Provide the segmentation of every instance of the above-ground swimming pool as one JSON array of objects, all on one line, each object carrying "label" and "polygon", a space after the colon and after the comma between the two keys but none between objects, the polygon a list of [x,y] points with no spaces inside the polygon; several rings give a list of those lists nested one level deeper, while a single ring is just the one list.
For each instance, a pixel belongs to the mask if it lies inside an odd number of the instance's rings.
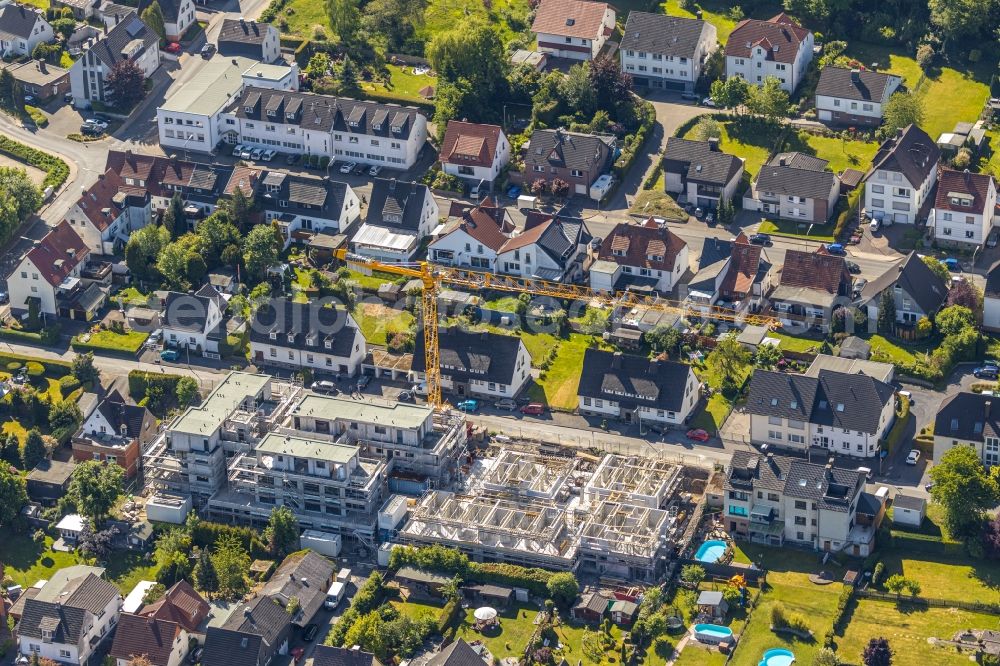
[{"label": "above-ground swimming pool", "polygon": [[724,540],[707,540],[700,545],[695,555],[695,559],[702,562],[710,563],[714,563],[720,560],[726,552],[727,544]]},{"label": "above-ground swimming pool", "polygon": [[758,666],[791,666],[795,660],[793,652],[782,648],[769,649],[764,653],[763,657]]},{"label": "above-ground swimming pool", "polygon": [[725,626],[710,624],[695,624],[692,629],[694,637],[700,642],[710,644],[717,644],[731,639],[733,634],[732,630]]}]

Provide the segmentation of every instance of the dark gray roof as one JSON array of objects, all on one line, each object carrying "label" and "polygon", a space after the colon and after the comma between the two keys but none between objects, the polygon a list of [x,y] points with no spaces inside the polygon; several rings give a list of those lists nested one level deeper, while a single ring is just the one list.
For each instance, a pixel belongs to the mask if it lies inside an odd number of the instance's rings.
[{"label": "dark gray roof", "polygon": [[828,161],[824,159],[811,155],[796,151],[777,153],[769,162],[769,164],[781,166],[786,166],[798,169],[804,169],[818,171],[823,171],[827,169]]},{"label": "dark gray roof", "polygon": [[170,291],[165,300],[162,316],[162,323],[164,328],[184,331],[205,333],[207,326],[207,316],[212,303],[215,303],[214,299],[208,296]]},{"label": "dark gray roof", "polygon": [[36,24],[40,20],[45,21],[40,13],[28,7],[11,3],[0,8],[0,33],[18,37],[26,40],[30,38]]},{"label": "dark gray roof", "polygon": [[[270,170],[261,182],[260,193],[260,201],[263,208],[284,215],[301,215],[338,221],[350,188],[346,183],[322,178],[291,174]],[[281,206],[278,201],[284,201],[286,205]]]},{"label": "dark gray roof", "polygon": [[261,636],[217,627],[209,627],[207,631],[202,658],[202,666],[262,666],[269,660],[270,650]]},{"label": "dark gray roof", "polygon": [[267,32],[271,28],[270,24],[238,19],[225,18],[217,40],[220,47],[225,42],[234,42],[259,45],[264,43]]},{"label": "dark gray roof", "polygon": [[[120,4],[112,2],[104,3],[99,10],[103,16],[124,16],[133,11],[140,15],[150,6],[153,4],[154,0],[136,0],[132,0],[132,4]],[[155,0],[159,5],[166,23],[177,23],[179,18],[181,4],[182,0]]]},{"label": "dark gray roof", "polygon": [[290,620],[301,627],[309,622],[324,603],[329,585],[335,570],[333,563],[323,556],[311,550],[288,555],[262,589],[261,594],[281,602],[287,607],[288,601],[291,597],[296,597],[300,602],[301,613]]},{"label": "dark gray roof", "polygon": [[[939,406],[934,425],[934,435],[959,440],[983,442],[985,437],[1000,437],[1000,424],[997,417],[1000,412],[1000,398],[993,396],[962,391],[949,396]],[[992,402],[999,402],[996,408],[992,406]]]},{"label": "dark gray roof", "polygon": [[920,511],[924,509],[927,501],[922,498],[900,492],[898,492],[893,499],[892,506],[915,511]]},{"label": "dark gray roof", "polygon": [[816,377],[756,369],[751,379],[746,409],[752,414],[772,416],[853,430],[873,434],[877,431],[883,408],[895,398],[893,387],[867,375],[821,370]]},{"label": "dark gray roof", "polygon": [[984,295],[988,297],[1000,298],[1000,262],[997,262],[989,271],[984,291]]},{"label": "dark gray roof", "polygon": [[885,289],[892,288],[898,284],[916,303],[924,313],[933,314],[943,305],[947,297],[948,289],[943,280],[927,266],[914,250],[905,259],[865,285],[860,298],[861,302],[868,302],[878,298]]},{"label": "dark gray roof", "polygon": [[428,660],[428,666],[482,666],[485,662],[483,658],[463,639],[460,638],[451,644],[440,652],[436,654]]},{"label": "dark gray roof", "polygon": [[416,182],[400,181],[393,179],[375,178],[369,200],[369,204],[365,220],[365,224],[415,231],[419,228],[425,202],[430,193],[425,185]]},{"label": "dark gray roof", "polygon": [[155,422],[155,417],[144,407],[127,403],[118,390],[113,390],[98,404],[97,409],[113,429],[115,434],[123,434],[124,425],[124,435],[131,438],[140,438]]},{"label": "dark gray roof", "polygon": [[826,96],[859,101],[872,101],[879,103],[884,100],[891,81],[900,79],[899,77],[869,70],[853,70],[846,68],[829,66],[822,69],[816,88],[816,95]]},{"label": "dark gray roof", "polygon": [[855,496],[863,489],[865,481],[864,473],[855,469],[844,469],[812,463],[802,459],[771,454],[764,455],[755,451],[740,450],[733,454],[725,483],[725,489],[742,491],[765,490],[781,493],[789,497],[815,501],[823,509],[847,513]]},{"label": "dark gray roof", "polygon": [[313,666],[381,666],[381,663],[374,654],[357,649],[321,645],[316,647],[313,656]]},{"label": "dark gray roof", "polygon": [[416,108],[301,92],[283,91],[251,87],[247,87],[234,108],[236,115],[241,118],[296,125],[307,129],[368,135],[404,141],[408,139],[419,114]]},{"label": "dark gray roof", "polygon": [[594,135],[567,131],[560,129],[544,129],[534,131],[531,136],[529,148],[525,152],[525,173],[530,173],[532,165],[552,166],[585,171],[601,171],[609,164],[615,140],[613,136]]},{"label": "dark gray roof", "polygon": [[[345,311],[329,307],[324,307],[319,303],[296,303],[289,299],[280,298],[271,300],[256,310],[250,329],[250,341],[277,347],[304,350],[314,350],[319,353],[343,357],[350,357],[355,344],[360,344],[358,330]],[[311,344],[307,339],[311,332],[317,334]],[[269,336],[273,330],[277,335],[275,340]],[[295,337],[289,342],[290,334]]]},{"label": "dark gray roof", "polygon": [[[517,370],[516,363],[522,344],[521,337],[490,332],[466,331],[455,327],[439,329],[440,362],[443,374],[462,381],[477,380],[508,385],[514,383]],[[423,335],[417,335],[416,339],[412,369],[419,372],[426,371]]]},{"label": "dark gray roof", "polygon": [[836,176],[832,172],[817,170],[813,168],[800,168],[780,165],[777,157],[768,164],[762,167],[757,177],[757,190],[782,195],[793,195],[807,198],[827,200],[833,187]]},{"label": "dark gray roof", "polygon": [[919,187],[936,167],[940,157],[940,150],[935,141],[916,125],[912,124],[900,130],[895,135],[881,144],[873,160],[866,178],[871,178],[875,171],[882,170],[902,173],[912,186]]},{"label": "dark gray roof", "polygon": [[52,642],[59,643],[78,643],[87,619],[87,614],[95,615],[103,611],[114,598],[121,596],[116,586],[93,573],[89,573],[84,576],[67,582],[63,589],[64,598],[61,603],[41,601],[36,598],[26,600],[19,630],[20,635],[35,638],[42,638],[42,627],[54,631]]},{"label": "dark gray roof", "polygon": [[705,21],[636,11],[629,13],[620,48],[674,56],[692,58],[696,55],[698,46],[708,25]]},{"label": "dark gray roof", "polygon": [[713,149],[710,143],[673,137],[668,139],[664,157],[664,169],[669,173],[681,173],[690,181],[721,186],[725,186],[739,173],[743,163],[739,158]]},{"label": "dark gray roof", "polygon": [[273,649],[278,646],[278,638],[290,627],[291,619],[284,606],[278,603],[269,596],[257,596],[245,604],[239,605],[223,624],[223,628],[243,633],[262,637],[266,643]]},{"label": "dark gray roof", "polygon": [[[122,51],[126,45],[135,40],[141,40],[143,44],[143,50],[151,48],[159,42],[159,36],[134,13],[125,17],[116,25],[101,39],[91,46],[90,50],[104,65],[110,68],[123,58]],[[134,59],[138,59],[142,51],[135,53]]]},{"label": "dark gray roof", "polygon": [[39,462],[27,475],[27,480],[31,482],[57,485],[64,486],[68,483],[76,469],[76,464],[74,460],[66,461],[52,460],[46,458]]},{"label": "dark gray roof", "polygon": [[692,370],[690,365],[668,361],[653,360],[643,357],[588,348],[585,352],[578,392],[579,396],[615,401],[624,406],[644,406],[669,411],[680,412],[683,407],[688,377]]}]

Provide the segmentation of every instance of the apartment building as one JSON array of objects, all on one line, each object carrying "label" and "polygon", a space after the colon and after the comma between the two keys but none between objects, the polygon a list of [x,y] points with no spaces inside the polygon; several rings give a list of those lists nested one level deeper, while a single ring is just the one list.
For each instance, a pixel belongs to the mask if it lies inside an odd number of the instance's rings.
[{"label": "apartment building", "polygon": [[250,328],[250,356],[258,367],[263,365],[310,370],[319,374],[334,374],[351,377],[357,373],[366,354],[366,342],[352,316],[344,311],[322,306],[318,303],[297,303],[287,299],[274,299],[256,309]]},{"label": "apartment building", "polygon": [[85,190],[64,217],[69,223],[94,255],[111,255],[121,251],[132,233],[149,224],[152,220],[151,200],[148,192],[128,187],[117,172],[109,168],[89,189]]},{"label": "apartment building", "polygon": [[782,89],[791,94],[796,89],[806,72],[813,57],[814,37],[813,33],[799,25],[783,12],[767,20],[745,19],[736,26],[730,35],[725,48],[725,72],[727,77],[739,76],[752,85],[762,85],[767,78],[773,77],[779,80]]},{"label": "apartment building", "polygon": [[992,403],[999,400],[994,396],[966,391],[961,391],[946,397],[939,407],[935,417],[933,434],[934,438],[933,459],[938,462],[949,449],[959,446],[968,446],[975,450],[983,464],[990,468],[1000,463],[1000,414],[993,412]]},{"label": "apartment building", "polygon": [[926,217],[933,202],[932,193],[938,177],[938,162],[942,153],[932,138],[916,125],[911,124],[881,144],[865,177],[864,207],[874,219],[906,224],[913,224]]},{"label": "apartment building", "polygon": [[614,9],[606,3],[589,0],[543,0],[537,7],[531,30],[537,36],[537,51],[548,56],[576,60],[590,60],[597,57],[608,38],[612,35],[616,24],[616,14]]},{"label": "apartment building", "polygon": [[590,288],[606,292],[623,290],[654,291],[668,294],[677,284],[689,267],[688,246],[686,242],[667,228],[658,224],[652,217],[641,224],[620,223],[608,234],[597,251],[597,260],[592,263],[590,269]]},{"label": "apartment building", "polygon": [[635,86],[692,92],[700,76],[706,60],[718,46],[716,27],[706,21],[646,12],[630,11],[619,51],[621,70],[632,76]]},{"label": "apartment building", "polygon": [[881,124],[884,110],[891,96],[898,90],[902,83],[902,77],[868,70],[842,68],[830,66],[822,69],[815,93],[815,104],[819,121],[836,125],[848,125],[858,127],[876,127]]},{"label": "apartment building", "polygon": [[267,221],[276,225],[287,247],[294,242],[307,243],[318,234],[333,235],[349,233],[361,218],[361,200],[351,186],[344,182],[296,174],[291,174],[276,170],[268,170],[261,173],[257,199]]},{"label": "apartment building", "polygon": [[941,169],[934,204],[928,217],[928,226],[934,229],[934,240],[941,245],[971,250],[984,244],[993,226],[996,213],[997,195],[996,183],[990,174],[972,173],[967,170],[961,172],[949,169]]},{"label": "apartment building", "polygon": [[70,83],[74,107],[89,108],[92,101],[110,103],[109,94],[105,82],[113,67],[122,60],[131,60],[142,71],[145,78],[149,78],[160,66],[159,36],[133,12],[121,20],[101,38],[86,45],[84,53],[70,68]]},{"label": "apartment building", "polygon": [[532,210],[526,212],[524,227],[521,231],[506,239],[497,252],[496,271],[509,275],[553,281],[571,281],[584,278],[585,274],[583,266],[587,256],[587,249],[591,239],[582,218],[563,216]]}]

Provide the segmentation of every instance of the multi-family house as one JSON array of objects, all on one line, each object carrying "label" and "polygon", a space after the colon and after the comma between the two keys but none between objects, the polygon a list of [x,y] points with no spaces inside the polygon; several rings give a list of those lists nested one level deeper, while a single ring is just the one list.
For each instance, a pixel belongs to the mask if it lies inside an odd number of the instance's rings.
[{"label": "multi-family house", "polygon": [[[290,554],[285,558],[262,588],[259,594],[286,608],[290,616],[292,624],[301,629],[312,622],[324,604],[337,567],[330,560],[316,552],[306,549]],[[297,609],[295,604],[289,605],[292,600],[297,601]]]},{"label": "multi-family house", "polygon": [[7,58],[30,55],[38,44],[54,41],[54,32],[51,25],[46,21],[41,11],[35,8],[14,3],[10,3],[0,7],[0,55]]},{"label": "multi-family house", "polygon": [[70,83],[74,107],[89,108],[93,100],[103,103],[113,102],[105,83],[114,66],[122,60],[131,60],[142,71],[144,78],[148,78],[160,67],[159,36],[140,19],[134,10],[122,19],[102,37],[87,44],[83,54],[70,68]]},{"label": "multi-family house", "polygon": [[985,243],[993,226],[997,202],[997,187],[992,175],[945,169],[940,170],[934,204],[928,217],[928,226],[934,229],[934,239],[938,244],[970,250]]},{"label": "multi-family house", "polygon": [[597,252],[597,259],[590,267],[590,288],[605,292],[629,289],[668,293],[676,287],[680,279],[689,268],[688,247],[686,242],[663,225],[651,218],[642,224],[619,223],[603,240]]},{"label": "multi-family house", "polygon": [[926,217],[934,200],[931,196],[938,177],[938,163],[941,153],[935,142],[917,125],[911,124],[881,144],[865,177],[864,209],[876,220],[886,220],[896,223],[912,224]]},{"label": "multi-family house", "polygon": [[147,408],[129,403],[117,390],[113,390],[102,399],[72,439],[73,458],[80,462],[95,460],[110,464],[116,464],[124,469],[126,481],[131,481],[139,475],[142,449],[156,435],[156,419]]},{"label": "multi-family house", "polygon": [[106,2],[98,5],[97,12],[107,29],[112,29],[131,12],[136,12],[141,16],[144,11],[155,2],[159,5],[164,21],[164,29],[166,40],[173,42],[179,41],[182,37],[195,22],[195,0],[139,0],[136,5],[119,4],[114,2]]},{"label": "multi-family house", "polygon": [[535,16],[531,29],[537,39],[537,51],[553,57],[575,60],[590,60],[597,57],[608,38],[613,34],[616,22],[616,14],[614,9],[606,3],[589,0],[542,0],[535,11]]},{"label": "multi-family house", "polygon": [[142,189],[126,186],[124,180],[113,169],[107,169],[89,189],[85,190],[66,214],[65,218],[94,255],[112,255],[122,249],[132,233],[149,224],[152,219],[152,211],[148,192]]},{"label": "multi-family house", "polygon": [[504,274],[555,281],[575,281],[583,277],[583,264],[590,238],[582,219],[558,216],[535,211],[527,211],[523,231],[506,240],[497,252],[496,271]]},{"label": "multi-family house", "polygon": [[616,143],[615,137],[567,131],[563,129],[540,129],[534,131],[524,151],[524,171],[511,176],[528,186],[540,180],[548,184],[557,179],[570,184],[570,194],[591,196],[591,187],[599,177],[606,174],[612,165]]},{"label": "multi-family house", "polygon": [[857,300],[858,306],[866,309],[869,321],[878,321],[885,292],[890,291],[893,296],[895,310],[893,320],[900,325],[913,327],[923,317],[932,318],[947,300],[948,287],[938,274],[931,270],[914,250],[907,257],[876,278],[869,281],[863,288]]},{"label": "multi-family house", "polygon": [[822,69],[815,91],[815,104],[818,119],[822,122],[838,125],[845,125],[865,127],[874,127],[881,124],[885,108],[891,96],[898,90],[902,83],[901,77],[875,71],[828,66]]},{"label": "multi-family house", "polygon": [[210,357],[217,357],[219,353],[219,343],[226,335],[224,323],[225,300],[212,286],[206,285],[195,293],[168,292],[164,302],[161,317],[161,326],[164,344],[169,347],[185,350]]},{"label": "multi-family house", "polygon": [[744,173],[744,164],[742,159],[720,151],[718,139],[713,138],[706,141],[695,141],[674,137],[668,139],[663,159],[665,190],[670,193],[683,195],[687,202],[706,211],[716,211],[722,201],[731,202],[735,196]]},{"label": "multi-family house", "polygon": [[246,86],[237,100],[233,101],[223,118],[227,128],[223,138],[228,142],[291,153],[324,156],[335,159],[405,170],[413,166],[427,139],[427,118],[415,108],[308,93],[263,89],[253,86]]},{"label": "multi-family house", "polygon": [[754,444],[805,451],[812,447],[826,448],[833,453],[862,458],[872,458],[879,455],[882,442],[895,420],[895,391],[893,387],[869,375],[847,373],[823,369],[813,376],[792,374],[756,369],[751,377],[745,410],[750,416],[750,437]]},{"label": "multi-family house", "polygon": [[785,326],[799,324],[817,327],[827,331],[834,306],[840,298],[846,299],[850,294],[851,278],[844,258],[828,254],[822,250],[811,252],[796,250],[786,250],[784,263],[780,269],[777,284],[768,297],[773,311]]},{"label": "multi-family house", "polygon": [[[465,331],[455,327],[439,329],[438,340],[441,380],[442,389],[458,396],[484,396],[494,398],[513,398],[517,396],[531,377],[531,359],[526,347],[520,337],[487,332]],[[425,360],[423,336],[417,336],[410,378],[418,382],[425,381]]]},{"label": "multi-family house", "polygon": [[790,93],[794,92],[805,74],[813,57],[814,34],[796,23],[783,12],[767,20],[745,19],[736,26],[730,35],[725,48],[725,72],[727,77],[739,76],[752,85],[762,85],[767,78],[773,77],[779,80],[782,89]]},{"label": "multi-family house", "polygon": [[256,365],[269,365],[336,374],[350,377],[357,373],[366,354],[365,340],[351,314],[316,303],[298,303],[281,298],[272,300],[256,309],[250,328],[250,356]]},{"label": "multi-family house", "polygon": [[495,125],[479,124],[456,120],[449,120],[439,155],[442,169],[445,173],[456,176],[474,184],[485,182],[487,191],[492,189],[494,183],[510,160],[510,142],[500,127]]},{"label": "multi-family house", "polygon": [[280,657],[288,654],[292,631],[290,616],[285,607],[266,596],[258,596],[235,608],[223,625],[208,627],[201,663],[205,666],[267,666]]},{"label": "multi-family house", "polygon": [[252,58],[264,63],[272,63],[278,60],[280,56],[280,36],[277,28],[270,24],[247,20],[242,17],[238,19],[225,18],[222,25],[217,41],[218,54],[228,57],[237,56]]},{"label": "multi-family house", "polygon": [[1000,331],[1000,264],[994,264],[988,273],[984,293],[983,316],[983,328],[995,332]]},{"label": "multi-family house", "polygon": [[618,418],[628,423],[652,422],[675,425],[683,424],[698,403],[700,395],[700,383],[689,364],[675,362],[589,348],[585,351],[578,393],[579,413]]},{"label": "multi-family house", "polygon": [[938,462],[946,452],[957,446],[968,446],[975,450],[983,464],[990,467],[1000,464],[1000,418],[993,412],[992,403],[998,400],[996,396],[985,393],[974,393],[967,391],[960,391],[947,396],[938,408],[935,418],[933,434],[934,438],[933,459]]},{"label": "multi-family house", "polygon": [[257,199],[268,222],[276,223],[287,248],[293,242],[303,243],[318,233],[335,234],[347,234],[361,218],[361,200],[347,183],[304,175],[291,174],[275,170],[268,170],[261,176]]},{"label": "multi-family house", "polygon": [[423,240],[438,225],[439,211],[438,205],[428,186],[419,183],[376,178],[371,191],[365,221],[351,240],[351,247],[355,253],[381,261],[395,263],[411,261]]},{"label": "multi-family house", "polygon": [[811,547],[820,551],[866,557],[874,549],[876,533],[885,511],[883,499],[865,492],[865,473],[860,470],[845,469],[769,453],[765,455],[754,451],[739,451],[734,454],[725,479],[723,519],[731,535],[753,542],[774,545],[791,544]]},{"label": "multi-family house", "polygon": [[706,239],[699,260],[698,270],[687,286],[687,301],[706,310],[711,306],[723,307],[738,312],[757,312],[761,307],[764,296],[769,291],[772,265],[763,247],[751,243],[742,231],[736,238],[730,241],[719,239]]},{"label": "multi-family house", "polygon": [[129,666],[134,658],[141,657],[145,658],[151,666],[179,666],[183,664],[189,648],[188,633],[180,624],[168,620],[126,613],[121,615],[116,633],[108,655],[114,659],[117,666]]},{"label": "multi-family house", "polygon": [[176,623],[190,635],[195,637],[199,642],[203,644],[208,621],[212,609],[206,600],[185,580],[181,580],[166,590],[160,598],[144,606],[139,610],[138,614],[145,617],[167,620]]},{"label": "multi-family house", "polygon": [[428,259],[439,264],[493,272],[497,271],[497,256],[503,246],[515,231],[515,227],[506,209],[497,205],[493,199],[488,198],[473,208],[458,202],[452,203],[448,219],[443,229],[428,246]]},{"label": "multi-family house", "polygon": [[827,169],[828,161],[800,153],[779,153],[762,167],[756,178],[752,181],[750,190],[744,195],[743,206],[746,210],[760,211],[764,215],[806,223],[826,223],[833,216],[840,193],[840,182],[836,175]]},{"label": "multi-family house", "polygon": [[706,60],[718,46],[716,27],[706,21],[632,10],[628,16],[619,52],[621,70],[632,76],[635,86],[692,92],[700,76]]},{"label": "multi-family house", "polygon": [[92,281],[84,277],[90,250],[73,228],[65,220],[49,231],[34,247],[25,254],[7,279],[11,311],[17,317],[29,311],[28,299],[36,299],[40,314],[90,321],[106,300],[106,294]]},{"label": "multi-family house", "polygon": [[58,663],[85,666],[118,624],[122,600],[118,587],[105,579],[103,568],[75,565],[56,570],[47,581],[43,581],[37,593],[25,602],[18,628],[19,651],[23,655],[50,659]]}]

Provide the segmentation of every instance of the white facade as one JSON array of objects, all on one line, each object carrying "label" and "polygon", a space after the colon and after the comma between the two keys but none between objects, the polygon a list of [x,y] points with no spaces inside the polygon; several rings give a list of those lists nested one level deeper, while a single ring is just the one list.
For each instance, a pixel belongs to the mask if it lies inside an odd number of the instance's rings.
[{"label": "white facade", "polygon": [[[0,32],[0,55],[7,57],[12,57],[31,54],[36,46],[41,43],[49,43],[55,40],[55,36],[52,27],[44,18],[40,12],[36,12],[37,16],[30,35],[26,38]],[[34,11],[29,9],[25,11]]]},{"label": "white facade", "polygon": [[[817,118],[822,122],[828,122],[838,120],[838,116],[858,117],[868,126],[879,124],[883,115],[885,103],[878,100],[864,101],[816,94],[816,101]],[[885,100],[886,103],[889,97],[901,85],[901,79],[897,77],[890,77],[891,81]]]},{"label": "white facade", "polygon": [[594,262],[590,268],[590,287],[595,290],[606,292],[616,291],[616,282],[624,276],[630,276],[644,278],[652,278],[656,280],[655,289],[663,293],[670,292],[677,284],[689,266],[688,246],[685,244],[677,253],[673,267],[671,271],[652,269],[646,267],[625,265],[610,261],[600,260]]},{"label": "white facade", "polygon": [[[670,411],[648,406],[640,406],[635,411],[636,422],[650,421],[662,424],[677,425],[683,424],[697,404],[700,393],[700,384],[694,372],[689,370],[684,388],[684,396],[681,411]],[[621,415],[621,405],[616,401],[582,396],[578,396],[578,409],[580,413],[589,414],[605,415],[617,418]]]},{"label": "white facade", "polygon": [[[997,198],[997,192],[995,182],[991,177],[982,211],[971,209],[961,212],[937,208],[932,208],[928,220],[928,225],[933,227],[935,239],[940,242],[978,246],[984,243],[993,227]],[[949,197],[953,206],[960,201],[973,201],[970,199],[961,199],[954,197]]]},{"label": "white facade", "polygon": [[65,217],[93,254],[114,255],[119,247],[125,243],[132,232],[136,231],[148,225],[151,220],[151,206],[137,207],[127,205],[120,210],[118,215],[103,229],[99,229],[86,214],[78,201],[67,213]]},{"label": "white facade", "polygon": [[430,261],[439,264],[460,267],[465,267],[493,272],[497,271],[497,251],[490,247],[484,245],[461,228],[457,227],[452,232],[434,239],[428,247],[428,257]]},{"label": "white facade", "polygon": [[[92,100],[107,102],[107,92],[104,84],[112,69],[96,56],[92,49],[88,49],[70,68],[70,83],[74,106],[81,108],[90,108]],[[160,57],[158,44],[153,42],[147,46],[138,40],[138,44],[131,45],[131,52],[126,56],[132,59],[143,73],[144,78],[148,78],[160,67]]]},{"label": "white facade", "polygon": [[96,616],[88,611],[84,611],[85,620],[84,627],[90,627],[80,631],[80,635],[78,644],[55,642],[33,637],[23,636],[19,637],[19,649],[22,655],[36,654],[41,658],[48,658],[62,664],[73,664],[79,666],[85,666],[95,650],[108,635],[118,622],[123,598],[119,594],[111,600],[100,614]]},{"label": "white facade", "polygon": [[[7,280],[10,303],[12,310],[27,311],[26,299],[30,297],[39,298],[40,312],[49,315],[57,315],[56,296],[59,288],[49,283],[44,277],[44,274],[26,255],[10,275]],[[71,271],[70,278],[79,278],[84,262],[80,261]]]},{"label": "white facade", "polygon": [[864,207],[874,219],[883,220],[890,219],[893,223],[914,224],[918,213],[927,198],[932,192],[937,179],[937,169],[932,167],[922,183],[910,183],[904,173],[879,169],[865,181]]},{"label": "white facade", "polygon": [[784,418],[757,414],[750,414],[750,431],[751,441],[756,444],[762,444],[804,451],[810,446],[825,448],[836,454],[855,457],[868,458],[878,455],[880,442],[894,422],[895,414],[895,401],[890,399],[882,409],[876,431],[871,433],[832,427]]},{"label": "white facade", "polygon": [[576,60],[590,60],[596,57],[614,29],[616,24],[616,12],[609,7],[605,11],[600,26],[594,35],[585,37],[569,36],[553,33],[537,33],[537,51],[555,57]]},{"label": "white facade", "polygon": [[682,88],[686,91],[692,91],[701,75],[705,61],[717,47],[717,31],[714,25],[706,22],[694,53],[690,56],[678,56],[633,49],[623,49],[619,51],[621,69],[635,78],[637,85],[641,85],[645,78],[650,88]]},{"label": "white facade", "polygon": [[801,81],[813,57],[814,35],[810,32],[800,43],[794,60],[788,63],[775,61],[769,58],[769,51],[759,44],[754,46],[749,57],[736,57],[727,55],[725,71],[727,77],[739,76],[752,85],[762,85],[769,76],[779,79],[781,89],[792,94]]},{"label": "white facade", "polygon": [[274,334],[270,341],[250,340],[250,357],[258,363],[305,369],[330,373],[339,373],[354,377],[366,355],[366,344],[363,336],[352,320],[339,335],[351,335],[353,339],[350,356],[341,356],[333,354],[324,347],[322,342],[318,342],[317,346],[304,348],[284,345],[281,334]]},{"label": "white facade", "polygon": [[505,134],[501,131],[498,138],[491,165],[487,166],[474,165],[452,162],[442,162],[442,170],[446,173],[469,181],[478,182],[484,180],[491,183],[498,178],[503,168],[510,162],[510,145]]},{"label": "white facade", "polygon": [[354,252],[378,261],[393,263],[403,263],[411,260],[423,239],[438,225],[439,207],[429,188],[422,188],[425,193],[425,198],[420,211],[416,229],[406,228],[394,228],[388,225],[364,223],[351,240],[351,245]]},{"label": "white facade", "polygon": [[[216,340],[211,340],[207,337],[222,321],[223,313],[215,299],[189,297],[190,304],[181,302],[170,316],[176,319],[170,319],[166,314],[161,318],[164,344],[168,347],[213,353],[218,353],[218,344]],[[191,330],[187,327],[180,327],[170,322],[185,321],[187,317],[192,317],[196,311],[204,315],[204,326],[199,330]],[[207,313],[201,304],[206,301],[208,302]]]}]

